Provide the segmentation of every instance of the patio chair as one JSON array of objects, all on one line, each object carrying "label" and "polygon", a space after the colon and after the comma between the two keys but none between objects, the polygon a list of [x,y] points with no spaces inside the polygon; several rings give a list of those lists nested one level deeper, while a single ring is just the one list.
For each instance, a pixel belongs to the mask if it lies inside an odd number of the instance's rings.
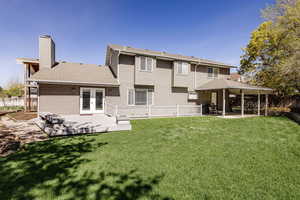
[{"label": "patio chair", "polygon": [[211,104],[211,106],[209,108],[209,114],[218,114],[217,106],[215,104]]}]

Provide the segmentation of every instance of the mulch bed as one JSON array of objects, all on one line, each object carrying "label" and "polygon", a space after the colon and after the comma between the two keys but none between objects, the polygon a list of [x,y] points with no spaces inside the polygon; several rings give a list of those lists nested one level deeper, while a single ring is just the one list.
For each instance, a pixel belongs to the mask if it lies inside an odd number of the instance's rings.
[{"label": "mulch bed", "polygon": [[21,144],[21,143],[17,137],[17,136],[11,133],[4,125],[0,124],[0,156],[5,156],[11,153],[16,151],[20,148]]},{"label": "mulch bed", "polygon": [[33,119],[37,117],[37,113],[35,112],[17,112],[13,113],[10,113],[9,116],[10,117],[16,120],[28,120]]},{"label": "mulch bed", "polygon": [[37,117],[35,113],[28,114],[20,112],[21,113],[13,113],[13,116],[2,116],[0,122],[0,156],[5,156],[16,151],[21,148],[24,144],[33,142],[46,140],[48,139],[47,135],[43,132],[32,122],[25,120],[30,119]]}]

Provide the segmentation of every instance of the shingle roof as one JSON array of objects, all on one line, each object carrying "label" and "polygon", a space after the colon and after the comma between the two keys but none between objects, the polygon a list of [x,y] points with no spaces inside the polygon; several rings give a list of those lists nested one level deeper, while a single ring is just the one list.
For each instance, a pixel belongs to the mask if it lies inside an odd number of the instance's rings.
[{"label": "shingle roof", "polygon": [[196,88],[196,90],[207,90],[226,89],[240,89],[249,90],[268,91],[272,91],[272,89],[268,88],[255,86],[239,82],[230,80],[220,79],[214,79]]},{"label": "shingle roof", "polygon": [[43,82],[58,82],[87,84],[104,85],[110,85],[115,86],[119,85],[118,81],[113,75],[109,67],[105,66],[101,66],[94,64],[70,63],[65,62],[61,62],[50,69],[41,69],[30,77],[30,80],[34,81]]},{"label": "shingle roof", "polygon": [[108,45],[108,47],[114,50],[116,50],[120,51],[124,53],[128,53],[146,55],[158,57],[167,58],[176,60],[180,60],[198,63],[199,64],[216,66],[217,67],[237,67],[232,65],[231,65],[220,62],[204,59],[191,56],[185,56],[177,54],[172,54],[164,52],[155,51],[146,49],[135,48],[131,47],[118,45],[114,44],[112,44]]}]

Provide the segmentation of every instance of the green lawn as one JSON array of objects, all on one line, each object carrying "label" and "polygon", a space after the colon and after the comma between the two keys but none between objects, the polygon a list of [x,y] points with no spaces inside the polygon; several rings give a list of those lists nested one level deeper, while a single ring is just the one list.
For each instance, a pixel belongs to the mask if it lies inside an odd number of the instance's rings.
[{"label": "green lawn", "polygon": [[141,120],[132,121],[133,130],[129,131],[60,138],[56,138],[49,141],[27,145],[24,150],[8,157],[0,159],[0,199],[180,199],[300,199],[300,126],[286,118],[278,117],[261,117],[238,119],[225,119],[209,117],[173,118]]}]

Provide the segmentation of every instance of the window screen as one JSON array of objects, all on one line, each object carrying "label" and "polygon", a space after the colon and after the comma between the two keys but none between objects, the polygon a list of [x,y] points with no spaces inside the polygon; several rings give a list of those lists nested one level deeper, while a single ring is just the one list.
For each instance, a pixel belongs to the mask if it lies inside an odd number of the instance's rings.
[{"label": "window screen", "polygon": [[142,71],[146,71],[146,57],[142,56],[140,58],[140,70]]},{"label": "window screen", "polygon": [[209,67],[208,70],[208,77],[213,77],[213,68]]},{"label": "window screen", "polygon": [[177,73],[180,74],[188,74],[189,63],[183,62],[177,62]]},{"label": "window screen", "polygon": [[143,71],[151,72],[152,70],[153,63],[153,59],[149,57],[147,57],[141,56],[140,59],[141,57],[140,64],[140,70]]},{"label": "window screen", "polygon": [[147,105],[147,90],[136,90],[135,93],[135,105]]}]

